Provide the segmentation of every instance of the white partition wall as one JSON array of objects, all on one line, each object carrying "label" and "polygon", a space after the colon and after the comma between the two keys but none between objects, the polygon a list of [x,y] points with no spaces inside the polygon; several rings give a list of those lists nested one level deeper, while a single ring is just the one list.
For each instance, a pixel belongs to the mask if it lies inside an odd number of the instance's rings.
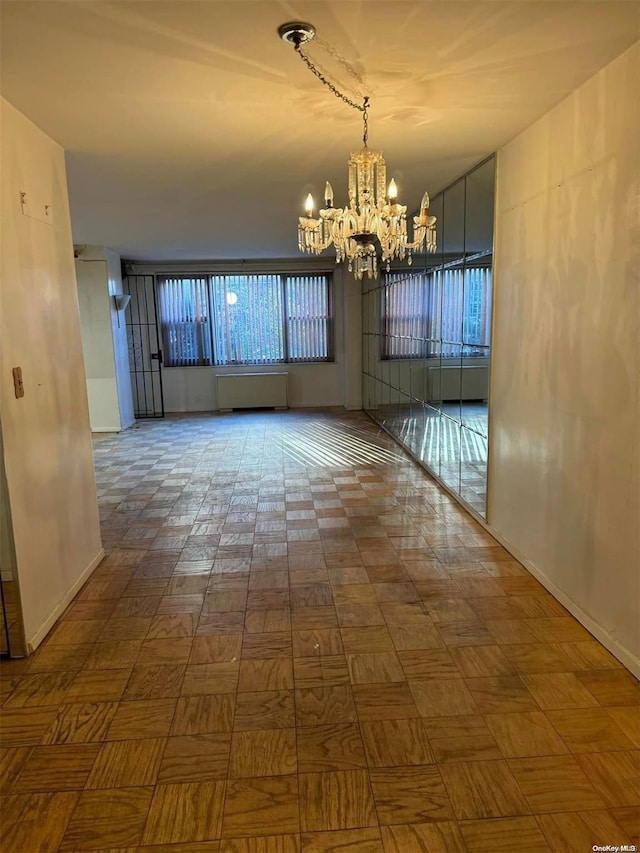
[{"label": "white partition wall", "polygon": [[[78,306],[63,150],[6,101],[2,101],[2,283],[0,308],[2,316],[0,397],[7,486],[26,639],[31,648],[37,646],[104,554],[101,545]],[[16,398],[12,374],[13,367],[22,367],[24,397]],[[27,205],[21,204],[21,193],[26,193]]]},{"label": "white partition wall", "polygon": [[639,379],[640,312],[638,195],[640,187],[639,124],[640,48],[636,44],[498,153],[494,314],[489,463],[489,524],[516,555],[628,666],[640,674],[640,515],[639,452],[640,430]]}]

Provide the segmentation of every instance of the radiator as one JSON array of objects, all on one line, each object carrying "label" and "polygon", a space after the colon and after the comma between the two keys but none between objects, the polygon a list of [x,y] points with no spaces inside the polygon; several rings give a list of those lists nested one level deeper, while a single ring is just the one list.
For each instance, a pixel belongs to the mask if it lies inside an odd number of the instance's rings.
[{"label": "radiator", "polygon": [[288,372],[270,372],[265,373],[221,374],[216,376],[218,409],[224,411],[249,408],[288,408],[287,390]]},{"label": "radiator", "polygon": [[429,368],[429,401],[466,400],[486,400],[488,396],[489,366],[475,366],[467,365],[463,366],[445,365],[447,366]]}]

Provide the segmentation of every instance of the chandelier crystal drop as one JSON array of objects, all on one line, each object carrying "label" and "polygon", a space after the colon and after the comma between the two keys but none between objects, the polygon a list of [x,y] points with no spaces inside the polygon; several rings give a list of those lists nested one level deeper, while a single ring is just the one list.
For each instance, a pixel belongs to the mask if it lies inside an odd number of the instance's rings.
[{"label": "chandelier crystal drop", "polygon": [[278,29],[281,37],[292,44],[307,66],[336,96],[363,114],[363,148],[351,153],[348,165],[348,204],[343,208],[334,206],[333,190],[330,183],[326,183],[324,205],[314,217],[315,202],[309,193],[305,205],[306,215],[299,217],[298,234],[298,247],[301,252],[319,254],[331,246],[335,247],[336,263],[347,262],[349,271],[359,280],[366,274],[370,279],[378,276],[378,244],[382,261],[388,272],[392,261],[407,259],[407,264],[412,264],[412,253],[418,251],[434,252],[436,248],[435,217],[429,215],[429,195],[424,193],[418,214],[413,217],[413,240],[409,240],[407,229],[407,207],[397,202],[397,189],[394,179],[387,185],[386,165],[382,152],[368,149],[368,119],[369,99],[365,98],[361,106],[338,91],[313,64],[302,50],[302,45],[315,37],[315,30],[311,25],[297,22],[283,25]]}]

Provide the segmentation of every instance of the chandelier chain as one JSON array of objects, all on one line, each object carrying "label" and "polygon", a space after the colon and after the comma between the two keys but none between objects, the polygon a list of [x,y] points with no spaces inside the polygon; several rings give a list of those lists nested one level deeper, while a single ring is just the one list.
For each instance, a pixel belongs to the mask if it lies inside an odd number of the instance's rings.
[{"label": "chandelier chain", "polygon": [[321,72],[301,49],[301,45],[299,42],[294,45],[296,51],[312,73],[338,98],[354,109],[366,114],[369,99],[365,97],[363,106],[357,103],[338,90],[338,88]]},{"label": "chandelier chain", "polygon": [[368,118],[369,98],[365,96],[363,103],[363,144],[365,148],[367,147],[368,137]]},{"label": "chandelier chain", "polygon": [[348,62],[345,58],[340,55],[336,49],[331,46],[328,42],[316,34],[314,38],[314,42],[324,49],[336,62],[343,66],[350,76],[353,77],[363,88],[367,85],[363,76],[359,74],[355,67]]}]

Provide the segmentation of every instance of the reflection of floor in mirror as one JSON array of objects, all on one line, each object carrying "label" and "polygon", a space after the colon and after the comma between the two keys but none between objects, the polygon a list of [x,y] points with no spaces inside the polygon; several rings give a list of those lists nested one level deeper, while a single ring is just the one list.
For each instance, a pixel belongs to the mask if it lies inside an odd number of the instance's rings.
[{"label": "reflection of floor in mirror", "polygon": [[475,402],[442,403],[442,412],[447,417],[440,417],[439,409],[411,407],[384,406],[371,413],[378,421],[419,459],[482,516],[485,511],[486,496],[487,424],[487,404]]},{"label": "reflection of floor in mirror", "polygon": [[455,420],[461,422],[464,427],[475,431],[486,437],[488,434],[488,407],[486,402],[443,402],[440,406],[442,413]]},{"label": "reflection of floor in mirror", "polygon": [[2,581],[2,600],[0,604],[0,654],[6,654],[9,650],[8,639],[18,627],[18,596],[16,583],[12,581]]},{"label": "reflection of floor in mirror", "polygon": [[445,402],[438,404],[421,406],[417,404],[412,406],[390,405],[379,406],[376,411],[384,420],[386,425],[392,421],[402,423],[409,420],[413,420],[418,424],[431,420],[437,420],[440,413],[444,414],[447,418],[460,423],[467,429],[478,433],[486,438],[488,434],[488,408],[486,403],[480,402]]},{"label": "reflection of floor in mirror", "polygon": [[4,654],[8,652],[7,628],[6,629],[4,614],[4,608],[1,601],[0,604],[0,654]]}]

